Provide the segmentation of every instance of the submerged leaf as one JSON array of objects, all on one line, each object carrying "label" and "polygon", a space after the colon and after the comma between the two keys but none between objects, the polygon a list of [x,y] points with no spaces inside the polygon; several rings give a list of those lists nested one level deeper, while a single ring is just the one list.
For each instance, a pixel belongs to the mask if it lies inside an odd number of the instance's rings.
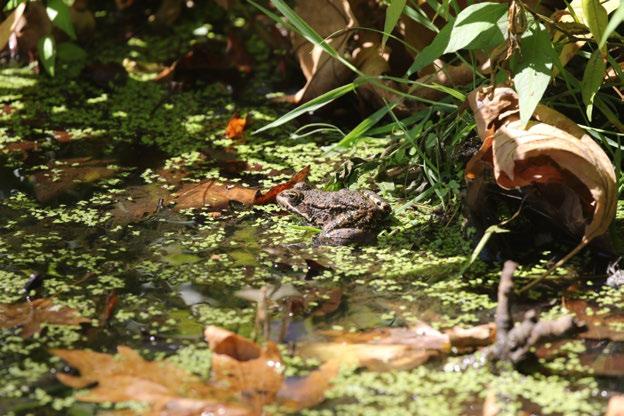
[{"label": "submerged leaf", "polygon": [[16,304],[0,304],[0,328],[10,328],[19,326],[23,327],[20,334],[23,338],[27,338],[40,331],[43,323],[62,325],[78,325],[82,323],[90,322],[90,320],[79,315],[77,311],[69,307],[61,305],[55,304],[52,299],[36,299],[32,301]]}]

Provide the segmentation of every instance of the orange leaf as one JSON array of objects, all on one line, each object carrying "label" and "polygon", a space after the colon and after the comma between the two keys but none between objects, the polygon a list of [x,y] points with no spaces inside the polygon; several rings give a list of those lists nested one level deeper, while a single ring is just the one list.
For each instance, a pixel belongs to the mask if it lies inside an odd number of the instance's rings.
[{"label": "orange leaf", "polygon": [[310,166],[305,166],[302,170],[298,172],[288,181],[282,184],[277,185],[273,187],[268,191],[266,193],[257,195],[255,199],[254,204],[258,205],[262,205],[274,202],[276,195],[283,191],[291,188],[296,184],[300,182],[304,182],[309,174],[310,170]]},{"label": "orange leaf", "polygon": [[41,330],[41,324],[46,323],[61,325],[78,325],[82,323],[90,322],[90,320],[79,315],[77,311],[69,307],[55,304],[52,299],[36,299],[32,301],[16,304],[0,304],[0,328],[10,328],[18,326],[22,326],[21,335],[23,338],[27,338]]},{"label": "orange leaf", "polygon": [[230,118],[228,122],[225,130],[225,134],[226,138],[231,139],[237,139],[242,137],[246,127],[248,120],[247,116],[243,117],[242,118],[235,114]]}]

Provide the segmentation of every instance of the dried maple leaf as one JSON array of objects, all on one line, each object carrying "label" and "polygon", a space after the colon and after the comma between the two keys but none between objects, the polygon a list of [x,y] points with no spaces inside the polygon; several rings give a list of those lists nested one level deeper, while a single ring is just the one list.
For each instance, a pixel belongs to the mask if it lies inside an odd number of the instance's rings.
[{"label": "dried maple leaf", "polygon": [[150,416],[215,414],[227,416],[249,416],[253,414],[249,409],[232,401],[228,390],[206,384],[198,377],[167,362],[153,362],[144,360],[137,352],[127,347],[119,346],[117,356],[85,350],[65,350],[57,349],[50,351],[80,371],[80,376],[73,376],[66,374],[57,374],[58,379],[63,383],[74,388],[84,388],[96,382],[97,386],[85,393],[77,396],[78,400],[96,403],[138,401],[148,404],[150,408],[145,414]]},{"label": "dried maple leaf", "polygon": [[304,182],[309,174],[310,170],[310,166],[306,166],[300,171],[293,175],[291,179],[285,183],[274,186],[270,190],[265,193],[256,195],[254,202],[254,204],[258,205],[262,205],[274,202],[276,195],[283,191],[291,188],[296,184],[300,182]]},{"label": "dried maple leaf", "polygon": [[241,399],[247,402],[255,410],[259,412],[264,405],[274,402],[284,380],[284,368],[279,351],[274,343],[268,342],[265,348],[261,348],[256,344],[236,334],[221,328],[210,326],[205,329],[204,335],[214,354],[212,360],[212,371],[213,379],[218,383],[225,383],[233,390],[240,393]]},{"label": "dried maple leaf", "polygon": [[243,117],[239,117],[236,113],[229,120],[225,130],[225,134],[226,138],[231,139],[236,139],[242,137],[246,127],[247,123],[247,116]]},{"label": "dried maple leaf", "polygon": [[322,402],[325,398],[325,393],[340,370],[341,362],[337,359],[331,359],[321,365],[317,370],[313,371],[305,377],[293,377],[286,379],[282,387],[278,393],[278,400],[282,406],[291,411],[297,411],[314,406]]},{"label": "dried maple leaf", "polygon": [[608,405],[608,410],[607,408],[606,416],[624,416],[624,395],[618,395],[610,398]]},{"label": "dried maple leaf", "polygon": [[90,322],[90,320],[79,315],[77,311],[69,307],[55,304],[52,299],[36,299],[32,301],[16,304],[0,304],[0,328],[10,328],[19,326],[23,327],[20,334],[23,338],[28,338],[41,330],[41,324],[45,323],[61,325],[78,325],[82,323]]},{"label": "dried maple leaf", "polygon": [[520,128],[517,94],[510,88],[499,87],[489,91],[476,89],[469,96],[468,101],[475,115],[478,133],[483,142],[479,151],[466,166],[466,178],[473,179],[481,176],[484,169],[492,169],[497,184],[504,189],[510,189],[533,186],[540,192],[541,208],[544,210],[572,235],[580,235],[581,240],[577,247],[559,261],[555,267],[560,266],[593,239],[605,233],[615,215],[617,201],[615,172],[609,157],[576,123],[554,110],[542,105],[538,106],[532,120],[525,129]]}]

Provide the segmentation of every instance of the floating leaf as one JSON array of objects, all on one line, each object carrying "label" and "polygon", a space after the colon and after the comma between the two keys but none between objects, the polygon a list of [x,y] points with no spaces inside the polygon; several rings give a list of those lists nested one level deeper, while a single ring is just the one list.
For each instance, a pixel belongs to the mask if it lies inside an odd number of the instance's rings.
[{"label": "floating leaf", "polygon": [[583,321],[587,324],[588,330],[580,335],[582,338],[591,339],[607,339],[620,342],[624,340],[624,312],[615,313],[613,312],[601,312],[599,308],[591,304],[584,300],[578,299],[564,299],[564,307],[571,312],[573,312],[579,320]]},{"label": "floating leaf", "polygon": [[296,183],[304,182],[309,174],[310,170],[310,166],[306,166],[300,171],[293,175],[291,179],[285,183],[274,186],[265,193],[257,194],[254,201],[254,204],[259,205],[263,205],[269,203],[274,202],[276,195],[285,190],[292,188]]},{"label": "floating leaf", "polygon": [[90,320],[79,315],[77,311],[69,307],[61,305],[55,304],[52,299],[36,299],[32,301],[16,304],[0,304],[0,328],[10,328],[19,326],[23,327],[20,334],[23,338],[27,338],[40,331],[43,323],[62,325],[78,325],[82,323],[90,322]]},{"label": "floating leaf", "polygon": [[117,356],[85,350],[67,350],[57,349],[50,351],[81,372],[78,377],[60,373],[56,377],[64,384],[74,388],[84,388],[97,382],[97,385],[85,393],[77,396],[77,400],[99,403],[111,402],[116,403],[132,401],[142,402],[150,406],[147,415],[178,414],[217,414],[227,416],[251,416],[252,412],[245,407],[232,401],[228,389],[210,386],[197,377],[167,362],[146,361],[135,351],[127,347],[119,346]]},{"label": "floating leaf", "polygon": [[230,118],[228,122],[225,130],[225,134],[226,138],[231,139],[237,139],[242,137],[246,127],[247,123],[247,117],[240,117],[236,114]]}]

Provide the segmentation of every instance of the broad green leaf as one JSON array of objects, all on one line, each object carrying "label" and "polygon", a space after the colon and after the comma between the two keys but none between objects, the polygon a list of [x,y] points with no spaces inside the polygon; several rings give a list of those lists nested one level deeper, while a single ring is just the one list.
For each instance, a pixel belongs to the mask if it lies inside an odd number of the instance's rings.
[{"label": "broad green leaf", "polygon": [[391,34],[399,19],[404,9],[406,4],[406,0],[391,0],[390,4],[387,9],[386,12],[384,27],[384,31],[381,48],[383,50],[385,47],[389,34]]},{"label": "broad green leaf", "polygon": [[581,90],[583,101],[586,106],[586,113],[588,118],[591,122],[592,117],[593,103],[596,94],[602,84],[606,70],[606,63],[597,49],[592,54],[585,68],[582,83]]},{"label": "broad green leaf", "polygon": [[613,15],[610,20],[606,27],[601,39],[600,40],[599,47],[602,49],[605,45],[608,38],[622,22],[624,19],[624,0],[620,0],[620,3],[618,8]]},{"label": "broad green leaf", "polygon": [[486,39],[492,34],[487,32],[493,28],[498,27],[498,21],[508,11],[508,5],[499,3],[477,3],[462,10],[455,20],[449,42],[444,53],[451,53],[465,48],[479,38]]},{"label": "broad green leaf", "polygon": [[512,67],[514,74],[514,85],[519,97],[519,101],[521,125],[524,128],[528,122],[546,90],[551,78],[552,70],[554,64],[557,58],[548,32],[542,24],[533,24],[527,35],[522,38],[520,42],[520,56],[512,63]]},{"label": "broad green leaf", "polygon": [[443,54],[449,42],[452,30],[453,30],[453,22],[451,21],[445,25],[430,44],[417,54],[414,61],[407,72],[407,76],[414,74],[433,62]]},{"label": "broad green leaf", "polygon": [[46,71],[50,76],[54,76],[55,72],[55,67],[56,49],[55,42],[52,36],[45,36],[40,38],[38,42],[38,50],[39,58],[43,66]]},{"label": "broad green leaf", "polygon": [[603,37],[608,23],[608,16],[606,10],[599,0],[582,0],[582,5],[584,17],[587,25],[588,26],[593,37],[596,42],[600,42]]},{"label": "broad green leaf", "polygon": [[20,18],[23,14],[25,9],[25,3],[20,3],[17,7],[5,20],[0,23],[0,50],[4,49]]},{"label": "broad green leaf", "polygon": [[408,71],[409,76],[430,64],[444,53],[451,53],[463,49],[472,49],[483,48],[501,42],[504,38],[499,25],[499,21],[506,14],[508,6],[506,4],[486,2],[472,5],[461,11],[455,20],[450,20],[437,35],[431,44],[422,50],[416,57]]},{"label": "broad green leaf", "polygon": [[67,34],[70,38],[74,40],[76,39],[76,35],[73,24],[71,20],[70,14],[70,10],[66,3],[62,0],[49,0],[46,8],[46,12],[51,22],[56,26]]},{"label": "broad green leaf", "polygon": [[311,100],[289,112],[278,119],[253,132],[253,134],[256,134],[266,130],[280,126],[294,119],[307,112],[312,112],[326,105],[349,92],[354,91],[360,84],[357,80],[356,81],[334,89],[323,94]]},{"label": "broad green leaf", "polygon": [[67,61],[84,61],[87,57],[87,52],[76,44],[72,42],[65,42],[57,45],[57,52],[58,58]]}]

